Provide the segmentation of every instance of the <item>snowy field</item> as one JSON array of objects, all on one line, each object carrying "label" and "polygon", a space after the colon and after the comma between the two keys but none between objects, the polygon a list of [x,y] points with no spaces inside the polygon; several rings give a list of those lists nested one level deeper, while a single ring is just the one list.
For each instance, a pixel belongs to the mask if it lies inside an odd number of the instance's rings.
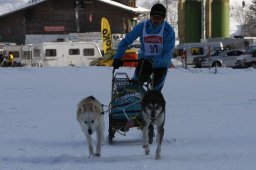
[{"label": "snowy field", "polygon": [[[256,170],[256,164],[256,81],[256,69],[244,69],[238,70],[220,68],[217,75],[207,69],[194,69],[184,70],[180,68],[169,70],[163,93],[167,102],[167,112],[164,141],[162,148],[162,160],[154,160],[156,143],[150,146],[151,151],[150,155],[145,155],[142,146],[142,132],[133,127],[125,136],[116,135],[114,145],[104,144],[101,158],[88,159],[87,143],[76,120],[76,106],[82,98],[93,95],[105,105],[110,102],[112,68],[102,67],[86,67],[82,68],[72,67],[65,68],[0,68],[0,170],[77,170],[84,169],[97,170],[101,169],[112,170],[126,170],[137,169],[154,170],[158,169],[165,170],[169,169],[174,170]],[[125,68],[118,71],[125,71],[131,76],[134,69]],[[108,122],[108,116],[105,115],[106,125],[104,134],[107,138]]]}]

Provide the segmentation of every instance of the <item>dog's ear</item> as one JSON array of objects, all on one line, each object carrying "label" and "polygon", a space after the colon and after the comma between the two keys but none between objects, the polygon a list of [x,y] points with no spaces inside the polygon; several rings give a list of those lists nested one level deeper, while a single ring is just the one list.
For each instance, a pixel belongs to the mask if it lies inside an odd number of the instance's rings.
[{"label": "dog's ear", "polygon": [[95,100],[97,99],[93,96],[89,96],[89,97],[86,98],[88,99]]},{"label": "dog's ear", "polygon": [[78,107],[77,112],[77,120],[79,120],[81,115],[82,115],[83,111],[84,111],[83,107]]},{"label": "dog's ear", "polygon": [[84,109],[84,108],[80,106],[79,108],[78,106],[77,113],[83,113]]}]

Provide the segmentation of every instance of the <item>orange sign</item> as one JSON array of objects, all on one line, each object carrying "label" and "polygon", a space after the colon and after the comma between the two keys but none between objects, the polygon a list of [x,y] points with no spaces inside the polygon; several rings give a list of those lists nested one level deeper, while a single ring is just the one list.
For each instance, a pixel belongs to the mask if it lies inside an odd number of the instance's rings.
[{"label": "orange sign", "polygon": [[65,30],[65,26],[44,26],[44,31],[47,32],[63,32]]}]

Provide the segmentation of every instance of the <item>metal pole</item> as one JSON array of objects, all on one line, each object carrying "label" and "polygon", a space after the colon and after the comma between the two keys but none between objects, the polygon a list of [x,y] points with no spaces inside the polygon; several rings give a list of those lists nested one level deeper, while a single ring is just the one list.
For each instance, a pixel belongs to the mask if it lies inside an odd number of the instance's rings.
[{"label": "metal pole", "polygon": [[80,6],[80,2],[77,0],[75,3],[75,16],[76,20],[77,32],[80,32],[79,18],[79,12],[78,14]]},{"label": "metal pole", "polygon": [[202,0],[201,3],[201,39],[205,39],[205,8],[206,4],[205,0]]}]

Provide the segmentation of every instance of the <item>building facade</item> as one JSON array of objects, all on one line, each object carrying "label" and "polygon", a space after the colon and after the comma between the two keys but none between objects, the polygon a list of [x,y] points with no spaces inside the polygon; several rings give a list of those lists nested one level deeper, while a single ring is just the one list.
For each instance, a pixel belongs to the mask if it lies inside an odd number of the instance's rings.
[{"label": "building facade", "polygon": [[26,44],[26,38],[32,36],[49,37],[53,36],[62,38],[69,33],[77,33],[100,32],[101,20],[102,17],[107,18],[111,26],[112,33],[117,33],[122,34],[128,32],[134,22],[133,18],[137,18],[140,14],[147,15],[148,10],[141,8],[135,8],[133,0],[118,0],[114,1],[98,0],[45,0],[31,3],[26,6],[7,13],[0,16],[0,42],[14,42],[18,44]]}]

